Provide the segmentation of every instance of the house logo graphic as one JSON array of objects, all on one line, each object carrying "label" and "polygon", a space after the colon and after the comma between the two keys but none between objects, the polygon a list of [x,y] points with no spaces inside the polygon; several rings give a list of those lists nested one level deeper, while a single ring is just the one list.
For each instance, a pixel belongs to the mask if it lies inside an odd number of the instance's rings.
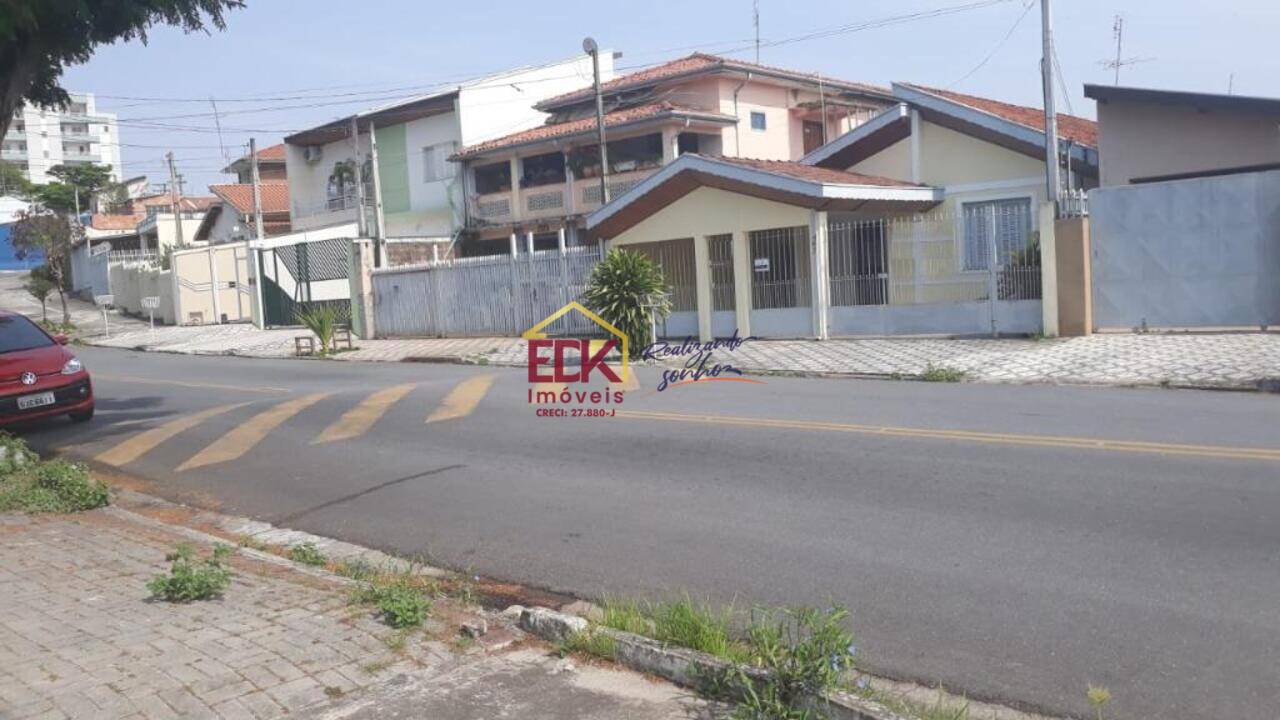
[{"label": "house logo graphic", "polygon": [[[622,374],[626,373],[629,360],[629,340],[624,333],[576,301],[571,301],[524,333],[521,337],[528,340],[528,376],[530,382],[552,382],[561,383],[590,381],[592,371],[597,370],[612,383],[622,382],[621,376],[603,360],[615,349],[620,349]],[[543,331],[557,320],[572,311],[578,311],[610,336],[603,342],[582,338],[549,338]],[[580,367],[571,371],[565,355],[569,351],[575,352],[580,357]],[[551,375],[544,375],[543,365],[551,365]],[[551,350],[550,355],[543,353],[547,349]]]},{"label": "house logo graphic", "polygon": [[[538,417],[580,417],[613,416],[614,410],[607,406],[621,404],[625,393],[620,388],[629,371],[630,343],[626,334],[576,301],[571,301],[521,335],[528,343],[527,373],[529,383],[528,402],[536,406]],[[571,312],[579,313],[603,331],[604,339],[551,337],[546,332],[548,328]],[[616,350],[620,353],[621,361],[618,367],[610,366],[605,360]],[[582,387],[602,378],[609,386],[601,390]],[[571,388],[576,383],[581,389]]]}]

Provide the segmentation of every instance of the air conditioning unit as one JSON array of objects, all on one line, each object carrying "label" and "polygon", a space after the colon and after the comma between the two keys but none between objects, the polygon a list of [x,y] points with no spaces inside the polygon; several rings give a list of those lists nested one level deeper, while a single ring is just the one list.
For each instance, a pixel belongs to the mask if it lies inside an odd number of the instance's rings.
[{"label": "air conditioning unit", "polygon": [[304,146],[303,151],[304,160],[309,163],[315,163],[321,160],[323,156],[323,146],[313,145],[311,146]]}]

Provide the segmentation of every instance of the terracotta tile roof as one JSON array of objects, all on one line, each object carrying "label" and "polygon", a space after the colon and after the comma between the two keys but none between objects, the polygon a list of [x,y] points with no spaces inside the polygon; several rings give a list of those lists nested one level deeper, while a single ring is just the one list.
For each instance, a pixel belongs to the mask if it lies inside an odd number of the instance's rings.
[{"label": "terracotta tile roof", "polygon": [[[667,79],[685,75],[706,73],[721,70],[752,71],[817,83],[821,77],[815,73],[801,72],[737,60],[704,53],[695,53],[686,57],[619,77],[602,84],[601,89],[604,94],[648,86]],[[820,80],[825,86],[835,89],[861,92],[888,97],[892,93],[888,89],[868,84],[856,83],[824,77]],[[593,96],[593,87],[587,87],[541,101],[535,106],[543,109],[557,107],[587,99]]]},{"label": "terracotta tile roof", "polygon": [[[259,150],[257,154],[260,161],[276,161],[281,162],[285,161],[285,147],[284,143],[279,143]],[[249,159],[247,154],[244,159]]]},{"label": "terracotta tile roof", "polygon": [[[466,147],[456,154],[455,158],[467,158],[502,148],[574,135],[595,130],[597,121],[594,116],[561,123],[544,125]],[[730,123],[734,122],[733,117],[716,112],[679,106],[668,102],[661,102],[629,108],[608,113],[604,117],[605,128],[613,127],[640,120],[659,117],[664,115],[689,116]]]},{"label": "terracotta tile roof", "polygon": [[925,187],[920,185],[882,177],[825,168],[803,164],[798,162],[721,157],[707,157],[711,160],[746,167],[774,174],[807,181],[829,184],[893,187]]},{"label": "terracotta tile roof", "polygon": [[90,227],[99,230],[133,230],[137,225],[139,221],[139,216],[131,214],[94,214],[91,218]]},{"label": "terracotta tile roof", "polygon": [[[904,86],[988,113],[1023,126],[1043,132],[1044,128],[1045,116],[1043,109],[1021,106],[951,91],[903,83]],[[1058,113],[1058,129],[1060,137],[1093,148],[1097,148],[1097,123],[1087,119]]]},{"label": "terracotta tile roof", "polygon": [[[209,186],[210,191],[237,210],[241,215],[253,215],[252,184],[218,184]],[[288,213],[290,209],[290,201],[288,185],[284,182],[260,183],[261,202],[264,216],[275,213]]]}]

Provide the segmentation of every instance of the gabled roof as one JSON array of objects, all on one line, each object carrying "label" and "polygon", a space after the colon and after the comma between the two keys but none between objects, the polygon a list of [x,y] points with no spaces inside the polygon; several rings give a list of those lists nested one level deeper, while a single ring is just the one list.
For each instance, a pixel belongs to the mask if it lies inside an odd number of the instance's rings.
[{"label": "gabled roof", "polygon": [[[1043,133],[1045,120],[1044,109],[1016,105],[986,98],[918,85],[903,83],[895,83],[895,92],[900,88],[907,88],[938,97]],[[1097,148],[1097,122],[1069,115],[1057,113],[1059,137],[1093,148]]]},{"label": "gabled roof", "polygon": [[[600,89],[604,95],[644,88],[665,81],[715,73],[727,73],[746,74],[817,85],[821,83],[827,91],[856,93],[890,100],[891,93],[888,89],[866,84],[850,82],[829,78],[812,73],[800,72],[701,53],[694,54],[620,77],[602,84]],[[550,111],[579,103],[592,98],[594,94],[593,86],[580,89],[541,101],[535,107],[540,110]]]},{"label": "gabled roof", "polygon": [[[253,216],[253,184],[221,184],[209,186],[210,191],[242,215]],[[287,214],[290,210],[290,197],[287,183],[281,182],[259,183],[260,193],[260,200],[264,217],[273,214]]]},{"label": "gabled roof", "polygon": [[[838,169],[848,168],[911,135],[911,110],[916,109],[925,120],[1038,159],[1044,157],[1045,137],[1043,123],[1044,111],[979,97],[896,82],[893,90],[901,102],[854,129],[806,155],[800,162]],[[1069,144],[1073,166],[1087,173],[1096,173],[1098,165],[1096,122],[1059,113],[1059,142]]]},{"label": "gabled roof", "polygon": [[[285,143],[279,143],[274,145],[258,150],[257,155],[260,166],[266,164],[285,164]],[[246,168],[251,164],[252,156],[247,153],[223,169],[224,173],[236,173],[242,168]]]},{"label": "gabled roof", "polygon": [[1272,98],[1161,90],[1153,89],[1085,84],[1084,89],[1085,96],[1101,102],[1119,101],[1139,103],[1178,106],[1190,106],[1200,109],[1218,109],[1272,115],[1280,115],[1280,99]]},{"label": "gabled roof", "polygon": [[451,112],[454,108],[454,101],[459,95],[460,89],[456,87],[449,90],[400,101],[323,124],[285,137],[285,143],[293,145],[320,145],[350,137],[352,121],[356,122],[361,133],[367,132],[371,122],[380,127],[405,123],[418,119]]},{"label": "gabled roof", "polygon": [[597,237],[615,237],[699,187],[711,187],[739,194],[812,209],[852,211],[897,209],[922,210],[941,202],[941,191],[935,188],[879,177],[812,166],[795,162],[713,157],[687,153],[588,216],[587,229]]},{"label": "gabled roof", "polygon": [[[453,156],[454,159],[464,159],[498,150],[561,138],[594,133],[597,126],[596,118],[592,116],[573,121],[544,125],[466,147]],[[683,118],[728,124],[734,123],[735,119],[731,116],[716,112],[680,106],[669,102],[660,102],[614,111],[605,115],[604,122],[606,129],[619,127],[638,122],[664,118]]]}]

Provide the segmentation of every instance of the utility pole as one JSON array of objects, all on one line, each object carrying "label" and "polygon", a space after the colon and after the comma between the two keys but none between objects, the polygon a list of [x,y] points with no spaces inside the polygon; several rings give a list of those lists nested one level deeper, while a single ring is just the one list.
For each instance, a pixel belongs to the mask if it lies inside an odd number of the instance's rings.
[{"label": "utility pole", "polygon": [[371,118],[369,125],[371,151],[372,179],[376,228],[375,229],[375,267],[382,267],[384,263],[386,235],[384,225],[384,212],[380,180],[379,159],[376,137],[376,129]]},{"label": "utility pole", "polygon": [[1041,64],[1044,99],[1045,121],[1046,184],[1047,200],[1056,204],[1059,198],[1060,182],[1058,155],[1058,138],[1055,95],[1053,77],[1053,43],[1051,5],[1049,0],[1041,0],[1043,53]]},{"label": "utility pole", "polygon": [[1116,49],[1114,85],[1119,86],[1120,71],[1122,66],[1122,49],[1123,27],[1124,21],[1122,16],[1116,15],[1113,27],[1113,31],[1116,43]]},{"label": "utility pole", "polygon": [[586,37],[583,42],[583,50],[592,57],[597,126],[598,143],[600,160],[600,183],[602,206],[610,202],[607,180],[608,168],[608,160],[603,112],[603,105],[598,57],[599,51],[598,45],[592,37]]},{"label": "utility pole", "polygon": [[[171,151],[166,154],[170,175],[170,190],[172,210],[175,219],[176,241],[176,246],[180,248],[185,246],[180,205],[181,196],[177,179],[174,156]],[[157,252],[161,249],[158,245]]]},{"label": "utility pole", "polygon": [[249,149],[251,162],[252,198],[255,229],[255,239],[262,240],[265,236],[261,199],[259,167],[255,138],[250,138]]},{"label": "utility pole", "polygon": [[357,229],[359,237],[367,237],[367,226],[364,209],[363,167],[359,144],[358,116],[353,115],[351,119],[351,127],[350,132],[353,145],[354,173],[356,184],[357,214]]}]

